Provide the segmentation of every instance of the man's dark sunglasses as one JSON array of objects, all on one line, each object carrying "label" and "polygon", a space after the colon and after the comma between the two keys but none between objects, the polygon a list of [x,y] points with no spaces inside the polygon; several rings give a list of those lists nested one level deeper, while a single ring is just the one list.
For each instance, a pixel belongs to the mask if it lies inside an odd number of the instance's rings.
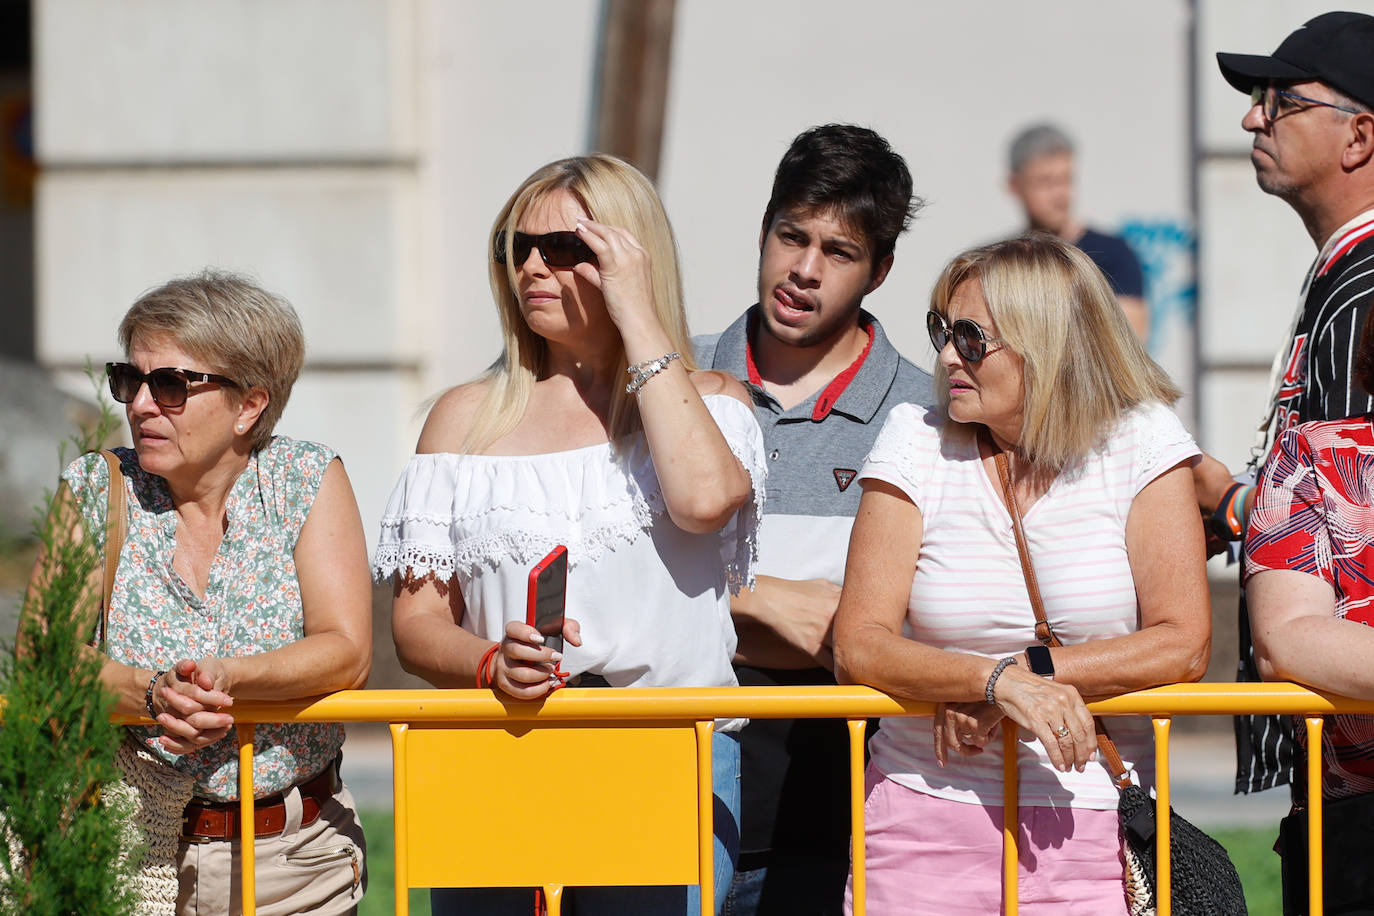
[{"label": "man's dark sunglasses", "polygon": [[[1300,95],[1272,85],[1254,85],[1250,94],[1251,106],[1260,105],[1266,122],[1271,123],[1278,118],[1280,111],[1280,100],[1286,100],[1290,103],[1307,103],[1307,107],[1325,107],[1353,114],[1361,114],[1357,109]],[[1301,105],[1293,104],[1292,107],[1301,110],[1305,110]]]},{"label": "man's dark sunglasses", "polygon": [[[596,255],[574,231],[559,231],[536,235],[515,231],[511,247],[515,265],[522,265],[527,260],[532,249],[537,248],[544,262],[550,267],[570,268],[581,262],[597,263]],[[506,264],[506,230],[501,230],[496,234],[493,257],[497,264]]]},{"label": "man's dark sunglasses", "polygon": [[927,312],[927,329],[932,344],[938,355],[952,339],[957,353],[965,360],[972,363],[980,362],[987,354],[987,345],[1004,343],[1002,338],[988,337],[984,331],[976,322],[966,318],[957,319],[951,324],[947,324],[944,317],[932,310]]},{"label": "man's dark sunglasses", "polygon": [[155,402],[162,408],[176,408],[184,405],[189,395],[189,382],[211,382],[236,388],[242,387],[234,380],[222,375],[179,368],[163,367],[144,373],[131,364],[110,362],[106,366],[110,392],[116,401],[127,404],[134,400],[142,386],[146,383]]}]

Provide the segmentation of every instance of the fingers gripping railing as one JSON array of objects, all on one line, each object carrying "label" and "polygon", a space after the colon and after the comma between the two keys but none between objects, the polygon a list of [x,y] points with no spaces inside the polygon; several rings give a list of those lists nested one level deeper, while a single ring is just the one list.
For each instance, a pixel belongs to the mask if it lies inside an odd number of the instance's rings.
[{"label": "fingers gripping railing", "polygon": [[[632,761],[648,772],[683,759],[692,785],[685,811],[664,834],[684,833],[702,892],[702,914],[709,914],[712,894],[711,723],[717,718],[840,718],[848,720],[853,831],[853,912],[861,916],[866,910],[863,747],[865,719],[883,716],[930,716],[933,703],[900,700],[863,687],[564,690],[538,703],[501,702],[490,690],[346,691],[314,700],[279,703],[239,703],[234,708],[240,751],[240,799],[252,799],[253,724],[260,722],[390,722],[397,773],[417,768],[407,763],[407,734],[416,728],[448,735],[453,741],[491,740],[494,731],[517,739],[538,733],[553,741],[582,741],[581,747],[592,747],[629,730],[658,736],[648,746],[651,758]],[[1308,747],[1319,748],[1323,717],[1336,713],[1374,713],[1374,703],[1326,695],[1290,684],[1211,684],[1159,687],[1089,704],[1094,715],[1144,715],[1153,717],[1156,741],[1158,913],[1170,914],[1169,803],[1170,717],[1177,715],[1219,715],[1276,713],[1307,717]],[[1004,721],[1004,913],[1016,914],[1019,846],[1015,725]],[[1308,754],[1310,914],[1322,913],[1321,759]],[[415,860],[403,845],[407,814],[418,800],[406,796],[414,787],[395,779],[393,824],[397,832],[396,913],[404,914]],[[255,914],[251,803],[242,803],[243,913]],[[563,881],[538,881],[550,888],[550,913],[556,912]],[[457,756],[451,766],[461,770],[466,761]],[[463,850],[449,848],[444,854],[458,858]],[[649,859],[646,872],[663,864]]]}]

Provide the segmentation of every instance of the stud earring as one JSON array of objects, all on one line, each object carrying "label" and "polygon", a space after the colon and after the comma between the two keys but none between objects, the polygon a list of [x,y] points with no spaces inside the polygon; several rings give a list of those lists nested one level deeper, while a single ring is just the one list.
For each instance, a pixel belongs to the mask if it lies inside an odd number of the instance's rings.
[{"label": "stud earring", "polygon": [[245,430],[242,424],[240,424],[235,427],[236,431],[236,432],[241,433]]}]

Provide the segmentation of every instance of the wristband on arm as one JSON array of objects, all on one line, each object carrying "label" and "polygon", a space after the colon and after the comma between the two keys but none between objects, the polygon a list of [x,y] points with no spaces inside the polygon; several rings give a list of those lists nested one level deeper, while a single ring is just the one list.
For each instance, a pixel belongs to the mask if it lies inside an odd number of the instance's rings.
[{"label": "wristband on arm", "polygon": [[1225,492],[1216,509],[1208,519],[1209,530],[1224,541],[1238,541],[1243,537],[1245,526],[1244,504],[1254,486],[1234,482]]}]

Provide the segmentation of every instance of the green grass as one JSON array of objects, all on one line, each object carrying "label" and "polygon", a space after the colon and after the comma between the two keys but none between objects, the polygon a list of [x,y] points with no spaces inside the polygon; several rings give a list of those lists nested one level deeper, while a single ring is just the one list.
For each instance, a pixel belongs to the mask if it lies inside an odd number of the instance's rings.
[{"label": "green grass", "polygon": [[1277,823],[1271,827],[1243,829],[1209,830],[1210,834],[1222,844],[1230,855],[1242,880],[1250,916],[1281,916],[1282,910],[1280,860],[1272,848],[1277,832]]},{"label": "green grass", "polygon": [[[394,883],[394,844],[392,815],[390,809],[381,811],[365,811],[360,814],[367,842],[369,882],[367,891],[358,911],[359,916],[392,916],[395,912]],[[430,916],[429,894],[427,890],[410,890],[409,906],[412,916]]]},{"label": "green grass", "polygon": [[[1279,857],[1271,849],[1277,830],[1276,826],[1267,828],[1211,830],[1207,831],[1226,848],[1237,868],[1245,890],[1250,916],[1282,916]],[[359,909],[359,916],[389,916],[394,913],[393,834],[391,812],[387,810],[362,812],[361,816],[368,843],[369,889]],[[413,889],[410,893],[410,912],[416,916],[430,916],[428,891]]]}]

